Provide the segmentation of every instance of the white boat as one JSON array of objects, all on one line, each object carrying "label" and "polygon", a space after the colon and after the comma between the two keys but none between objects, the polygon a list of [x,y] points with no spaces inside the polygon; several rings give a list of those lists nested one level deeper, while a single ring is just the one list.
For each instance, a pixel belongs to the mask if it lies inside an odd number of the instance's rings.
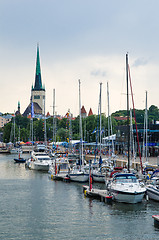
[{"label": "white boat", "polygon": [[89,179],[89,173],[85,171],[84,167],[83,169],[82,167],[80,171],[80,167],[76,166],[75,166],[71,172],[69,173],[69,177],[71,181],[82,182],[87,182]]},{"label": "white boat", "polygon": [[149,198],[155,200],[155,201],[159,201],[159,170],[155,170],[153,173],[151,178],[151,182],[147,185],[146,190],[147,188],[147,194]]},{"label": "white boat", "polygon": [[30,159],[29,159],[27,163],[29,168],[33,170],[49,171],[49,166],[51,165],[52,161],[48,154],[44,152],[33,152]]},{"label": "white boat", "polygon": [[134,174],[130,173],[119,173],[115,174],[112,180],[107,184],[107,188],[112,196],[113,196],[113,200],[117,201],[118,202],[130,203],[134,204],[142,201],[143,198],[146,191],[146,189],[144,185],[140,183]]},{"label": "white boat", "polygon": [[107,161],[104,159],[103,158],[103,162],[100,168],[99,164],[96,166],[97,165],[93,166],[92,164],[92,177],[94,182],[104,183],[106,181],[106,177],[113,169],[112,165]]},{"label": "white boat", "polygon": [[99,168],[96,168],[92,169],[92,177],[94,182],[98,182],[103,183],[105,182],[105,179],[106,173],[102,171],[103,170]]},{"label": "white boat", "polygon": [[147,194],[150,199],[157,201],[159,201],[159,177],[154,177],[153,179],[152,177],[152,181],[149,185],[148,184],[146,188],[147,190]]},{"label": "white boat", "polygon": [[10,153],[13,154],[22,153],[22,149],[20,148],[12,148],[11,150],[10,148]]},{"label": "white boat", "polygon": [[61,157],[63,158],[58,158],[54,160],[54,163],[53,161],[49,168],[49,172],[52,179],[62,180],[63,179],[67,177],[68,175],[69,169],[70,167],[69,162],[67,158],[65,158]]},{"label": "white boat", "polygon": [[80,154],[79,163],[75,166],[73,168],[69,173],[70,174],[68,174],[71,181],[82,182],[87,182],[89,179],[89,174],[85,168],[84,167],[83,151],[83,147],[82,130],[82,126],[81,109],[81,102],[80,85],[81,83],[79,79],[79,115],[80,119],[79,117],[80,123],[79,121],[80,127]]}]

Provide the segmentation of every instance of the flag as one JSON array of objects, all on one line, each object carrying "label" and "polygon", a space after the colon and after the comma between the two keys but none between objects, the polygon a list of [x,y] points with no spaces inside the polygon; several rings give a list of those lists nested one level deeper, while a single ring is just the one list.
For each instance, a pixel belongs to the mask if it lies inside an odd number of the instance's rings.
[{"label": "flag", "polygon": [[101,134],[105,133],[104,132],[104,127],[101,131]]},{"label": "flag", "polygon": [[34,106],[32,101],[31,106],[31,117],[34,118],[35,117],[34,112]]},{"label": "flag", "polygon": [[92,133],[92,134],[95,133],[96,133],[96,128],[95,128]]}]

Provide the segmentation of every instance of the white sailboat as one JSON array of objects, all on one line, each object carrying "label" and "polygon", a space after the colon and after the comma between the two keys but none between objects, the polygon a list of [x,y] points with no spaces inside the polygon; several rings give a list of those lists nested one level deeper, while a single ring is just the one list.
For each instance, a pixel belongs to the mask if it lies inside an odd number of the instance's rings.
[{"label": "white sailboat", "polygon": [[[22,150],[20,146],[18,147],[16,147],[15,134],[15,114],[14,112],[13,125],[13,147],[11,147],[10,152],[12,154],[17,154],[22,153]],[[12,133],[12,130],[11,131]]]},{"label": "white sailboat", "polygon": [[102,136],[101,137],[102,133],[102,128],[101,124],[102,126],[101,119],[101,101],[102,87],[102,83],[100,83],[100,87],[99,102],[99,108],[100,124],[100,130],[99,128],[100,137],[99,141],[100,151],[99,163],[98,164],[97,163],[95,168],[95,165],[92,167],[92,177],[94,182],[99,182],[104,183],[105,181],[105,172],[103,171],[102,164],[101,150]]},{"label": "white sailboat", "polygon": [[82,133],[82,126],[81,109],[81,98],[80,85],[81,83],[79,79],[79,108],[80,124],[80,156],[79,165],[74,166],[72,170],[70,171],[69,176],[70,180],[72,181],[81,182],[85,182],[89,180],[89,172],[86,172],[86,170],[84,168],[83,150],[83,146]]},{"label": "white sailboat", "polygon": [[143,184],[142,186],[134,174],[130,173],[130,164],[129,153],[130,137],[129,118],[129,103],[128,84],[128,54],[126,54],[126,67],[127,87],[127,115],[128,139],[128,173],[119,173],[115,174],[112,180],[106,184],[107,188],[113,196],[114,200],[115,200],[119,202],[132,203],[136,203],[141,202],[146,191],[146,189]]}]

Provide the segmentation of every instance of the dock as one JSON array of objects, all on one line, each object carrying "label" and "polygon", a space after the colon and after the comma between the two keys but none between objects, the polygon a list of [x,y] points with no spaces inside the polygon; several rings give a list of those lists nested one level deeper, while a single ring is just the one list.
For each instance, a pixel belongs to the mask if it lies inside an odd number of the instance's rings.
[{"label": "dock", "polygon": [[159,227],[159,215],[152,215],[152,218],[154,218],[154,225]]},{"label": "dock", "polygon": [[103,202],[107,203],[111,203],[112,201],[112,197],[109,192],[110,191],[98,189],[91,188],[93,189],[89,190],[89,186],[85,185],[83,185],[83,191],[85,196],[88,197],[98,199]]},{"label": "dock", "polygon": [[54,180],[68,182],[70,182],[70,178],[65,175],[67,174],[57,174],[55,175],[51,174],[51,179]]}]

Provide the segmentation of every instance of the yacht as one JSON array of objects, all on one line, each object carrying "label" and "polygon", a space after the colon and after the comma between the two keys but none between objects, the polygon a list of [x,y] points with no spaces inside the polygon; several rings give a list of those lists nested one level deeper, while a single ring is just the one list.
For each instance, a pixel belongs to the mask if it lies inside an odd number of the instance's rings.
[{"label": "yacht", "polygon": [[143,198],[146,191],[144,184],[140,183],[136,177],[135,174],[129,173],[117,173],[116,175],[115,173],[112,179],[106,186],[108,190],[113,197],[113,201],[114,200],[118,202],[131,203],[136,203],[141,202]]},{"label": "yacht", "polygon": [[152,173],[151,182],[147,185],[146,190],[147,194],[150,199],[157,201],[159,201],[159,170],[155,170],[157,171],[154,171],[153,175]]},{"label": "yacht", "polygon": [[36,170],[47,171],[48,173],[49,169],[50,164],[51,166],[52,161],[48,154],[45,152],[35,152],[33,151],[31,155],[31,157],[28,161],[27,164],[29,168],[29,169]]},{"label": "yacht", "polygon": [[64,157],[60,157],[62,158],[58,157],[60,158],[55,159],[49,167],[49,173],[52,179],[61,180],[62,180],[68,176],[69,168],[70,170],[70,165],[68,159]]}]

